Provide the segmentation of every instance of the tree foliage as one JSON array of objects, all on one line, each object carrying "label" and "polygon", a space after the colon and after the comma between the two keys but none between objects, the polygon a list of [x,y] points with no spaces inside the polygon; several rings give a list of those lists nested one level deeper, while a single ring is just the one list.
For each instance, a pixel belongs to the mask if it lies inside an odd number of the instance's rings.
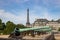
[{"label": "tree foliage", "polygon": [[5,26],[6,27],[4,22],[3,24],[1,18],[0,20],[0,30],[4,30]]},{"label": "tree foliage", "polygon": [[22,24],[17,24],[16,27],[21,28],[27,28]]},{"label": "tree foliage", "polygon": [[8,21],[6,24],[6,29],[4,31],[5,34],[9,34],[14,30],[15,26],[16,25],[12,22]]},{"label": "tree foliage", "polygon": [[11,34],[9,33],[13,32],[16,27],[21,28],[27,28],[22,24],[14,24],[13,22],[9,21],[6,22],[6,24],[1,22],[3,21],[0,19],[0,33],[7,34]]},{"label": "tree foliage", "polygon": [[60,28],[57,30],[60,31]]},{"label": "tree foliage", "polygon": [[0,23],[1,25],[2,21],[0,18]]}]

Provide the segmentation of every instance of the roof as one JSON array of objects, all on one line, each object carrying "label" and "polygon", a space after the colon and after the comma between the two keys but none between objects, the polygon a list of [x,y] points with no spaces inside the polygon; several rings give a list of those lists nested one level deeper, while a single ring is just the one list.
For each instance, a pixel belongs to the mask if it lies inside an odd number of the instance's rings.
[{"label": "roof", "polygon": [[42,22],[47,22],[49,20],[45,19],[38,19],[35,21]]}]

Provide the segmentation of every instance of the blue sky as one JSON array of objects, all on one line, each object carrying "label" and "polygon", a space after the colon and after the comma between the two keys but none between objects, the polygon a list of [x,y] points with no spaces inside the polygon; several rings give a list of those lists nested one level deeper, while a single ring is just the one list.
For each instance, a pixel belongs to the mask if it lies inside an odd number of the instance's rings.
[{"label": "blue sky", "polygon": [[60,17],[60,0],[0,0],[0,17],[3,21],[4,22],[11,21],[17,24],[21,23],[19,24],[25,24],[26,22],[26,11],[28,7],[30,11],[30,22],[32,23],[38,18],[44,18],[50,20],[54,19],[55,20],[59,19]]}]

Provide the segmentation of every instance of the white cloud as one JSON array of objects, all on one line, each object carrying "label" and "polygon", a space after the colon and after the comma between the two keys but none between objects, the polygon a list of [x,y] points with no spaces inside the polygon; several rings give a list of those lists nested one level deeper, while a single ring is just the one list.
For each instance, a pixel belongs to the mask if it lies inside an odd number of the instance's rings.
[{"label": "white cloud", "polygon": [[[0,18],[4,21],[2,22],[6,22],[10,20],[11,21],[15,23],[16,24],[20,23],[25,24],[26,22],[26,10],[23,10],[19,12],[16,12],[19,14],[17,15],[10,12],[8,12],[4,10],[0,9]],[[32,10],[30,10],[30,23],[32,23],[36,20],[34,19],[41,18],[45,18],[50,20],[54,17],[51,17],[51,16],[47,9],[43,7],[39,6],[34,6]]]},{"label": "white cloud", "polygon": [[[1,10],[0,8],[0,17],[3,21],[4,22],[11,21],[15,23],[16,24],[20,23],[25,24],[26,22],[26,11],[17,12],[20,14],[16,15],[10,12],[6,12],[5,10]],[[30,22],[33,23],[35,19],[35,18],[39,17],[35,14],[35,9],[34,11],[30,10]]]},{"label": "white cloud", "polygon": [[[24,11],[18,12],[18,15],[16,15],[10,12],[6,12],[5,10],[1,10],[0,8],[0,18],[1,18],[3,22],[11,21],[15,23],[16,24],[20,24],[18,23],[23,24],[25,25],[26,21],[26,16],[27,18],[26,13],[26,11]],[[35,15],[35,12],[34,14],[35,10],[34,12],[32,11],[30,9],[30,23],[33,23],[36,17],[37,17],[39,16]]]},{"label": "white cloud", "polygon": [[4,22],[11,21],[17,24],[18,23],[23,23],[24,22],[25,24],[25,18],[26,20],[25,15],[21,15],[17,16],[12,13],[8,12],[7,12],[4,10],[0,10],[0,17],[3,21]]},{"label": "white cloud", "polygon": [[[39,6],[34,6],[30,13],[31,15],[30,14],[31,18],[30,19],[32,23],[33,23],[35,19],[40,18],[44,18],[50,20],[54,19],[55,20],[59,19],[59,14],[57,14],[57,15],[50,12],[49,12],[47,8]],[[32,21],[32,19],[33,19],[33,20]]]}]

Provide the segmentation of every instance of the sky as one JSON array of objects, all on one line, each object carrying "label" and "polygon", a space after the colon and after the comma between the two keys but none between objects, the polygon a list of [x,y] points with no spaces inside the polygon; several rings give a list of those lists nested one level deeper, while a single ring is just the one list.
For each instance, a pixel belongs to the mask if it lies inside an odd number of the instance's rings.
[{"label": "sky", "polygon": [[0,0],[0,19],[2,19],[2,21],[6,23],[7,21],[11,21],[15,23],[16,24],[25,24],[26,22],[26,17],[27,15],[26,16],[27,12],[27,8],[29,8],[30,18],[30,23],[32,23],[37,19],[41,18],[50,20],[54,19],[55,20],[60,19],[60,0]]}]

